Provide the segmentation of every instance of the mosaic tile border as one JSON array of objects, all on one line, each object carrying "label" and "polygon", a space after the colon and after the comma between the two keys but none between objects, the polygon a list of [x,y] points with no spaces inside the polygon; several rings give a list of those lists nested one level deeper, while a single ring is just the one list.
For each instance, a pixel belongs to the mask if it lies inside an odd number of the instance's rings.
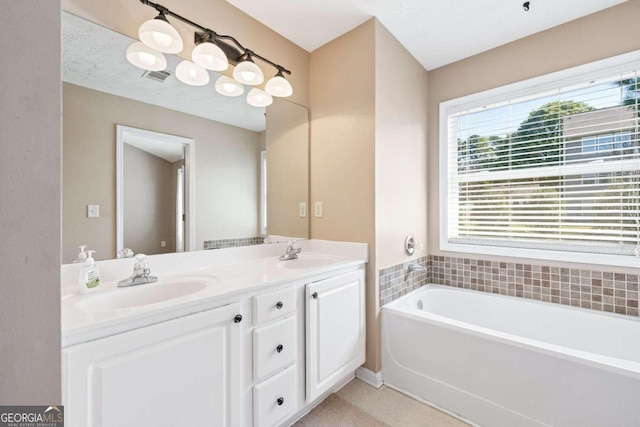
[{"label": "mosaic tile border", "polygon": [[595,270],[562,268],[540,265],[482,260],[478,259],[447,257],[429,255],[429,278],[431,282],[456,287],[555,303],[638,317],[638,294],[639,274],[617,273]]},{"label": "mosaic tile border", "polygon": [[[616,273],[597,270],[576,269],[529,264],[430,255],[428,256],[379,270],[380,304],[384,305],[427,283],[433,283],[484,292],[518,297],[638,317],[640,312],[638,306],[640,274]],[[407,266],[411,263],[417,263],[427,267],[428,273],[407,273]]]},{"label": "mosaic tile border", "polygon": [[247,246],[258,245],[263,243],[265,237],[256,237],[240,238],[230,239],[210,240],[204,241],[204,248],[205,250]]},{"label": "mosaic tile border", "polygon": [[[384,305],[430,282],[429,280],[428,257],[425,256],[408,262],[379,270],[380,306]],[[417,272],[407,273],[408,265],[414,263],[427,268],[427,273]]]}]

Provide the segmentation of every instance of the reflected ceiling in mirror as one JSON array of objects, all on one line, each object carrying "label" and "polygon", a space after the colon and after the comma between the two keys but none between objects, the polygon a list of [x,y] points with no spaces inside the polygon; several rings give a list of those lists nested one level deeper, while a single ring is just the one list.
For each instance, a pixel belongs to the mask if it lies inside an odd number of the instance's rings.
[{"label": "reflected ceiling in mirror", "polygon": [[[167,54],[169,76],[162,82],[151,79],[127,61],[125,54],[133,39],[63,11],[63,262],[68,263],[75,259],[79,244],[98,250],[96,260],[115,258],[116,254],[116,168],[116,126],[121,125],[188,138],[194,141],[193,171],[195,192],[193,196],[194,250],[262,243],[264,235],[264,217],[269,235],[308,238],[308,216],[299,216],[300,204],[308,205],[308,158],[309,126],[307,108],[278,97],[268,108],[256,108],[247,104],[246,95],[235,98],[219,95],[214,88],[218,73],[211,72],[210,84],[203,87],[192,87],[179,82],[173,73],[181,59]],[[99,205],[100,218],[88,218],[87,205]],[[263,179],[262,170],[269,170],[269,179]],[[162,241],[155,236],[156,245]]]},{"label": "reflected ceiling in mirror", "polygon": [[246,96],[226,97],[217,93],[214,86],[219,74],[210,71],[212,77],[207,85],[198,87],[185,85],[176,78],[175,69],[182,59],[174,55],[166,55],[168,65],[165,72],[148,72],[135,67],[128,62],[125,55],[126,50],[132,44],[132,39],[128,37],[63,11],[63,81],[73,84],[209,119],[258,132],[265,130],[265,108],[247,105]]}]

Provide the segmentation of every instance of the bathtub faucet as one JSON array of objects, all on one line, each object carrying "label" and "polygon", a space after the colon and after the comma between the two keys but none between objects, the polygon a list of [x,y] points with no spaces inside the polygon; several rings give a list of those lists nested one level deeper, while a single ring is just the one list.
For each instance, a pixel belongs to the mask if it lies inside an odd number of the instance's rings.
[{"label": "bathtub faucet", "polygon": [[408,265],[408,273],[414,272],[414,271],[418,272],[427,273],[427,268],[423,266],[416,264],[413,263]]}]

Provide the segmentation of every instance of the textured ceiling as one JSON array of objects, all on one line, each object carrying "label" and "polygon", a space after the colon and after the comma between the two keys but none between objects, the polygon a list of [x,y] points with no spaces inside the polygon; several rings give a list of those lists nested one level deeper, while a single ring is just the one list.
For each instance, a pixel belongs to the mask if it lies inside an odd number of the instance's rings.
[{"label": "textured ceiling", "polygon": [[135,40],[63,11],[63,81],[77,85],[221,122],[259,132],[265,129],[265,108],[258,108],[248,105],[244,96],[233,98],[220,95],[214,90],[214,84],[219,74],[210,71],[210,83],[203,87],[194,87],[183,84],[173,74],[177,65],[182,60],[174,55],[166,55],[168,64],[167,70],[173,73],[163,83],[142,77],[144,71],[133,66],[126,60],[125,53],[128,46]]},{"label": "textured ceiling", "polygon": [[627,0],[530,0],[530,10],[525,12],[522,6],[525,0],[301,0],[226,0],[303,48],[310,52],[354,28],[374,16],[397,38],[426,69],[430,70],[496,47],[518,39],[621,3]]}]

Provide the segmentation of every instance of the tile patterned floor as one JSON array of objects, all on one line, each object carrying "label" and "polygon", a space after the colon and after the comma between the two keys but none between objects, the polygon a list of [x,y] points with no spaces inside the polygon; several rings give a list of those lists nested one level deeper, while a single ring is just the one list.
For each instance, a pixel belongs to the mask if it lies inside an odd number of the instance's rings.
[{"label": "tile patterned floor", "polygon": [[380,426],[403,427],[468,427],[467,424],[449,415],[385,386],[377,389],[365,383],[358,379],[354,379],[339,391],[332,395],[294,425],[296,427],[367,427]]}]

